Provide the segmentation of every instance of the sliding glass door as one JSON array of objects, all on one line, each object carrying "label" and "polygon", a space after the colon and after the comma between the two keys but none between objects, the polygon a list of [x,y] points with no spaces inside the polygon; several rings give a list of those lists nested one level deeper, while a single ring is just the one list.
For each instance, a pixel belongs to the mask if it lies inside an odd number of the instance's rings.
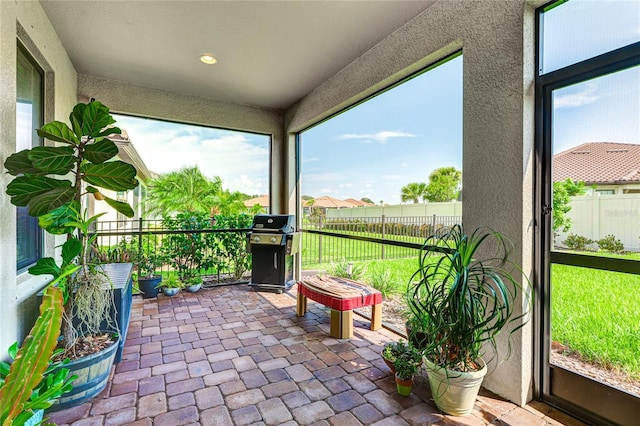
[{"label": "sliding glass door", "polygon": [[[635,424],[640,416],[640,251],[640,42],[640,5],[635,2],[612,2],[604,10],[599,2],[581,2],[576,0],[550,6],[540,11],[539,75],[537,89],[537,152],[539,160],[537,200],[541,230],[538,240],[539,263],[541,282],[539,317],[541,323],[539,368],[537,378],[541,398],[593,424]],[[616,29],[610,34],[600,34],[608,25]]]}]

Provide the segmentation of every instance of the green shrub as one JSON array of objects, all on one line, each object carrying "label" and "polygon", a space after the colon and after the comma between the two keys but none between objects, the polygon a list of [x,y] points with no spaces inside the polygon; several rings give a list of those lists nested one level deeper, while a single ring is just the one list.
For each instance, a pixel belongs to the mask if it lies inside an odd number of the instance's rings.
[{"label": "green shrub", "polygon": [[[207,234],[200,232],[182,233],[169,234],[162,246],[162,253],[164,257],[178,273],[181,279],[186,279],[196,275],[209,268],[214,264],[214,260],[208,248],[214,245],[213,241],[214,237],[213,234]],[[166,229],[174,231],[186,231],[190,230],[199,231],[205,229],[211,229],[210,218],[208,214],[200,213],[180,213],[174,218],[163,218],[163,225]]]},{"label": "green shrub", "polygon": [[594,243],[594,241],[585,237],[578,235],[572,234],[570,233],[564,243],[569,249],[580,251],[584,251],[589,250],[587,246]]},{"label": "green shrub", "polygon": [[598,246],[600,250],[607,252],[620,253],[624,251],[624,247],[622,243],[619,239],[616,239],[614,235],[609,234],[597,241]]},{"label": "green shrub", "polygon": [[[347,262],[344,258],[340,262],[336,263],[332,263],[329,269],[329,274],[337,277],[348,278],[357,281],[362,277],[366,269],[364,264],[360,263],[352,262]],[[352,263],[352,271],[351,275],[347,274],[348,263]]]},{"label": "green shrub", "polygon": [[[233,270],[234,279],[238,280],[242,278],[245,272],[251,269],[251,256],[246,250],[246,234],[243,232],[221,232],[213,235],[217,242],[214,262],[218,264],[218,271],[223,264],[228,264],[232,266]],[[232,215],[219,215],[215,216],[215,220],[214,229],[236,229],[249,228],[254,218],[248,214],[240,213]]]},{"label": "green shrub", "polygon": [[393,293],[395,293],[398,286],[398,280],[391,270],[381,264],[374,268],[370,268],[368,273],[371,286],[381,292],[384,298],[388,297]]}]

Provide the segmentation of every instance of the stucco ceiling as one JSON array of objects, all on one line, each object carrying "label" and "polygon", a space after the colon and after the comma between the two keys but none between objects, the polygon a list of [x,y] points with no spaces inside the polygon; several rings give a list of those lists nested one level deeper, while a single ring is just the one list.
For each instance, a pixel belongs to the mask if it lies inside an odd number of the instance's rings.
[{"label": "stucco ceiling", "polygon": [[[432,4],[434,0],[412,1],[111,1],[41,1],[42,6],[56,30],[78,73],[242,104],[274,109],[283,109],[288,107]],[[214,65],[204,65],[198,60],[202,53],[212,53],[219,61]]]}]

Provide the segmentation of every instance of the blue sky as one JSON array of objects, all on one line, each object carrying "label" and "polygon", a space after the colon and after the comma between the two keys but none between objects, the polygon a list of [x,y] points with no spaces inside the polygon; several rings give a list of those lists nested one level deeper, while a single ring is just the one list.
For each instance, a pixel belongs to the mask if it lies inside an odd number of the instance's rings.
[{"label": "blue sky", "polygon": [[[553,99],[553,151],[557,153],[587,142],[616,142],[640,144],[640,66],[556,90]],[[543,15],[543,40],[542,71],[546,73],[617,48],[640,41],[640,2],[635,0],[579,0],[572,0]]]},{"label": "blue sky", "polygon": [[430,171],[442,166],[462,167],[462,55],[327,121],[301,134],[302,177],[302,194],[314,196],[327,195],[341,199],[366,197],[377,203],[396,204],[400,202],[400,188],[410,182],[427,182]]},{"label": "blue sky", "polygon": [[[401,187],[410,182],[426,182],[433,169],[447,166],[462,167],[462,77],[463,57],[459,56],[409,81],[304,132],[301,138],[301,164],[302,194],[314,196],[328,195],[338,198],[371,198],[375,203],[399,204]],[[117,116],[118,125],[127,130],[138,152],[151,170],[162,173],[197,164],[208,177],[220,176],[226,188],[250,194],[268,193],[269,140],[266,136]],[[600,141],[640,143],[640,67],[557,90],[554,94],[554,153],[586,142]],[[640,2],[625,0],[572,0],[545,14],[543,35],[545,43],[542,69],[548,72],[606,51],[640,40]]]}]

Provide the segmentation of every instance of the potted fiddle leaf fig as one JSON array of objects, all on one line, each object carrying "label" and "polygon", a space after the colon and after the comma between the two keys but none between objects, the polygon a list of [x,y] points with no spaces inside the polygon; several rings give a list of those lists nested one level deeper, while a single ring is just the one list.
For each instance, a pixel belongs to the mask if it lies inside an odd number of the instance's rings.
[{"label": "potted fiddle leaf fig", "polygon": [[[29,271],[32,275],[51,275],[55,278],[64,277],[57,283],[64,296],[64,319],[62,329],[62,344],[65,350],[64,355],[72,359],[88,354],[75,351],[78,340],[91,338],[103,332],[103,323],[114,324],[111,314],[113,299],[109,279],[98,265],[91,263],[89,257],[93,240],[89,235],[90,228],[99,216],[87,217],[87,209],[82,200],[91,197],[98,201],[103,201],[123,215],[131,218],[134,214],[133,209],[126,203],[108,197],[103,190],[125,191],[137,188],[136,169],[130,164],[114,159],[118,153],[118,147],[107,137],[121,133],[107,107],[94,100],[88,103],[80,103],[75,106],[69,117],[70,126],[60,121],[53,121],[36,130],[38,135],[57,144],[53,146],[40,146],[18,152],[8,157],[4,164],[9,174],[16,176],[6,189],[13,205],[27,208],[30,215],[38,218],[39,225],[51,234],[66,235],[66,240],[63,244],[59,263],[49,257],[40,259]],[[113,339],[113,326],[108,335],[93,342],[101,348],[116,346],[117,338]],[[106,379],[97,392],[83,392],[91,397],[104,388]],[[74,275],[65,276],[76,265],[80,267]]]},{"label": "potted fiddle leaf fig", "polygon": [[[530,286],[528,281],[509,259],[512,246],[502,234],[482,226],[468,235],[460,224],[436,233],[427,238],[420,253],[419,268],[411,278],[407,298],[412,315],[419,317],[420,332],[424,334],[423,360],[428,374],[433,398],[439,409],[450,415],[466,415],[472,410],[483,379],[487,372],[487,362],[498,359],[496,336],[503,330],[509,333],[509,338],[527,322],[530,309]],[[521,296],[525,306],[520,313],[515,305]]]}]

